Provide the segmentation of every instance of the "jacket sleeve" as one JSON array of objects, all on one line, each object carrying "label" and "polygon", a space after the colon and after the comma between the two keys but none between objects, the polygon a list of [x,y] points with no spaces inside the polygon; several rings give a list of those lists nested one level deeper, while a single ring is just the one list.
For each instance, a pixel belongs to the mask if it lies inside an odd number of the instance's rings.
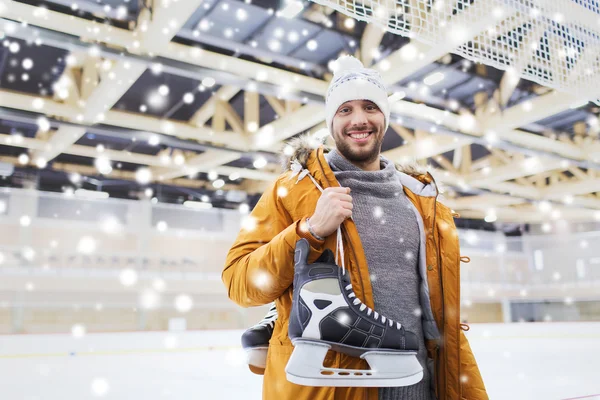
[{"label": "jacket sleeve", "polygon": [[460,348],[461,370],[461,390],[463,399],[474,400],[489,400],[482,377],[473,353],[464,332],[460,331]]},{"label": "jacket sleeve", "polygon": [[293,265],[295,245],[299,239],[306,238],[311,246],[311,251],[320,254],[324,249],[324,242],[316,239],[306,231],[305,222],[307,215],[294,221],[285,207],[278,193],[281,177],[264,192],[250,215],[245,219],[239,234],[227,255],[226,262],[222,275],[222,280],[227,289],[229,298],[242,307],[258,306],[270,303],[280,296],[293,282],[294,270]]}]

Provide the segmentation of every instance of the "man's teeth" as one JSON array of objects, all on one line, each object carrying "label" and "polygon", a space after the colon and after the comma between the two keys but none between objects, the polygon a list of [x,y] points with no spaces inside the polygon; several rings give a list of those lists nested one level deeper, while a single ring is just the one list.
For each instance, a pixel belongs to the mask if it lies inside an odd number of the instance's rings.
[{"label": "man's teeth", "polygon": [[365,138],[370,134],[368,133],[363,133],[359,134],[350,134],[351,137],[357,139],[361,139]]}]

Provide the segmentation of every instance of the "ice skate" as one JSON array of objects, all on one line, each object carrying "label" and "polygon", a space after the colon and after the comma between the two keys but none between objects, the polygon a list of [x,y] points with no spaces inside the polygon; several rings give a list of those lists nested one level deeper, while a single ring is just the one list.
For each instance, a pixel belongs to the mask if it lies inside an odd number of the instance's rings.
[{"label": "ice skate", "polygon": [[[353,291],[348,272],[336,265],[333,253],[328,249],[314,264],[306,264],[310,248],[307,239],[301,239],[296,245],[293,301],[289,327],[289,336],[295,348],[286,368],[287,380],[297,384],[311,386],[381,387],[406,386],[419,382],[423,376],[422,367],[416,357],[418,342],[415,334],[406,330],[400,323],[391,320],[370,309],[357,298]],[[337,369],[324,367],[322,363],[329,349],[365,359],[370,366],[369,370]]]},{"label": "ice skate", "polygon": [[268,347],[273,331],[274,323],[278,317],[276,306],[273,302],[271,307],[264,318],[257,324],[244,332],[241,339],[243,347],[247,354],[247,362],[251,371],[256,374],[263,375],[265,370]]}]

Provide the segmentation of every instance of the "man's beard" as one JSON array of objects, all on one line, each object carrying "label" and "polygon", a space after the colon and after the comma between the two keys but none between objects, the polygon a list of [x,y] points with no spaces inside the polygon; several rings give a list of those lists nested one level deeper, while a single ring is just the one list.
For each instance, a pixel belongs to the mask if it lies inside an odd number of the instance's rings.
[{"label": "man's beard", "polygon": [[[358,152],[353,149],[352,144],[347,141],[352,139],[347,136],[346,132],[343,132],[340,137],[336,135],[334,139],[337,149],[344,158],[351,162],[362,164],[368,164],[378,159],[380,155],[383,139],[383,137],[375,136],[371,149],[365,148],[360,148]],[[370,135],[377,135],[378,132],[374,132]]]}]

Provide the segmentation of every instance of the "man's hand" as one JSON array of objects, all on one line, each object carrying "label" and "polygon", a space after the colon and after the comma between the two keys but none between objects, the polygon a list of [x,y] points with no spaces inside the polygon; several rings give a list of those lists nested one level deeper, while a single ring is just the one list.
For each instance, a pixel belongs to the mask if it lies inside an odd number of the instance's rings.
[{"label": "man's hand", "polygon": [[310,218],[310,225],[315,234],[322,237],[326,237],[336,231],[338,227],[342,224],[344,220],[351,217],[353,208],[352,199],[350,195],[350,188],[340,187],[331,187],[324,190],[318,200],[314,214]]}]

